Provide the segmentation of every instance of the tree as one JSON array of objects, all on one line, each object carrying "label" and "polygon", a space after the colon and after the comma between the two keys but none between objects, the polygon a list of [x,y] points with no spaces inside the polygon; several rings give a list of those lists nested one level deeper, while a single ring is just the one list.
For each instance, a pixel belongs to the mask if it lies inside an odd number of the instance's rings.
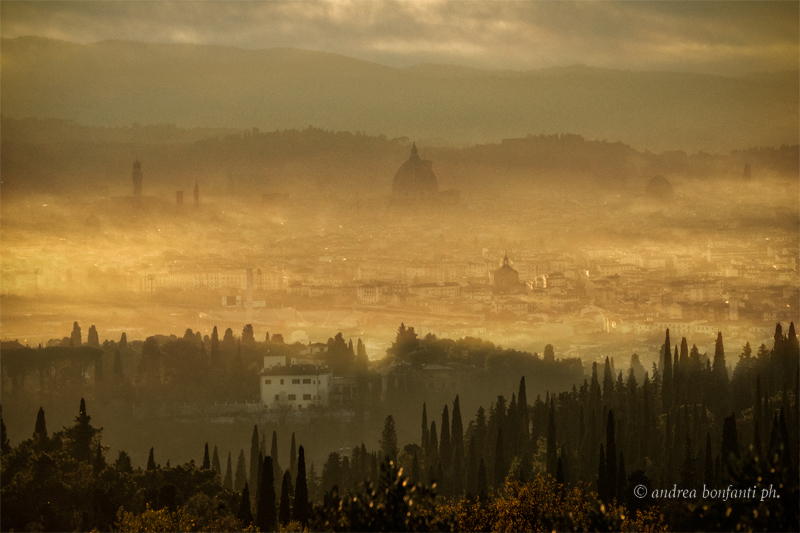
[{"label": "tree", "polygon": [[286,470],[283,475],[279,511],[279,520],[281,525],[286,525],[291,519],[290,484],[291,486],[291,474],[289,470]]},{"label": "tree", "polygon": [[[282,470],[279,465],[278,460],[278,443],[277,432],[273,431],[272,437],[270,457],[271,457],[273,466],[273,479],[275,484],[277,484],[278,480],[282,478]],[[274,487],[274,491],[275,489],[278,487]]]},{"label": "tree", "polygon": [[250,462],[250,469],[249,482],[250,486],[255,487],[257,493],[259,486],[258,482],[259,470],[258,462],[260,455],[259,435],[257,425],[254,425],[253,433],[251,439]]},{"label": "tree", "polygon": [[479,466],[478,470],[477,483],[477,488],[478,496],[480,501],[484,501],[488,500],[488,486],[486,470],[485,463],[483,457],[481,457]]},{"label": "tree", "polygon": [[616,455],[615,432],[615,426],[613,410],[609,410],[606,429],[606,460],[607,474],[606,478],[607,494],[609,501],[612,500],[618,496],[617,489],[617,466]]},{"label": "tree", "polygon": [[311,518],[311,506],[309,500],[309,494],[306,475],[304,449],[301,444],[298,451],[297,476],[295,486],[295,492],[293,512],[292,518],[305,526]]},{"label": "tree", "polygon": [[441,462],[442,460],[444,470],[449,473],[451,465],[453,451],[452,450],[450,434],[450,424],[448,406],[445,405],[442,413],[441,430],[439,448],[439,455]]},{"label": "tree", "polygon": [[427,452],[429,448],[429,432],[427,418],[426,403],[423,402],[422,422],[421,445],[422,449]]},{"label": "tree", "polygon": [[254,344],[255,340],[253,327],[250,323],[244,326],[242,333],[241,342],[247,344]]},{"label": "tree", "polygon": [[211,467],[208,444],[206,441],[204,448],[204,454],[203,458],[202,467],[204,469],[210,469]]},{"label": "tree", "polygon": [[151,447],[149,453],[148,460],[146,468],[149,471],[156,470],[157,468],[154,458],[154,449],[155,448]]},{"label": "tree", "polygon": [[554,401],[551,401],[551,407],[548,414],[547,437],[547,466],[546,464],[547,473],[551,475],[555,475],[557,466],[557,447],[556,438],[555,415]]},{"label": "tree", "polygon": [[672,407],[673,395],[673,373],[671,353],[671,346],[670,342],[669,329],[667,329],[664,347],[662,354],[663,355],[662,394],[662,412],[666,412]]},{"label": "tree", "polygon": [[385,420],[384,427],[380,444],[380,448],[383,455],[392,461],[396,461],[398,450],[397,437],[393,415],[388,415]]},{"label": "tree", "polygon": [[38,436],[42,440],[46,441],[48,437],[48,433],[46,427],[45,417],[45,413],[42,407],[40,407],[37,416],[34,433],[34,437]]},{"label": "tree", "polygon": [[120,340],[118,344],[119,350],[123,350],[127,348],[127,336],[125,332],[122,332]]},{"label": "tree", "polygon": [[214,449],[211,464],[212,467],[217,474],[221,476],[222,475],[221,468],[220,460],[219,458],[217,446],[214,446]]},{"label": "tree", "polygon": [[249,484],[245,481],[241,494],[241,499],[238,512],[237,517],[242,523],[248,526],[253,522],[253,516],[252,518]]},{"label": "tree", "polygon": [[263,531],[275,531],[277,524],[276,497],[274,487],[273,470],[272,457],[266,456],[263,461],[262,469],[256,499],[257,504],[256,525]]},{"label": "tree", "polygon": [[91,424],[91,417],[87,415],[85,401],[82,397],[80,404],[79,413],[75,418],[75,422],[73,426],[65,430],[65,435],[67,442],[67,450],[77,461],[90,462],[92,458],[93,444],[103,428],[94,428]]},{"label": "tree", "polygon": [[232,468],[232,457],[230,451],[227,458],[227,463],[225,475],[223,482],[223,486],[226,490],[233,491],[234,489],[233,477]]},{"label": "tree", "polygon": [[499,491],[504,484],[506,475],[504,447],[502,425],[498,429],[495,445],[493,477],[493,486],[495,491]]},{"label": "tree", "polygon": [[242,448],[238,457],[236,470],[234,487],[237,492],[241,491],[248,483],[247,478],[247,471],[246,467],[244,450]]},{"label": "tree", "polygon": [[290,461],[289,468],[290,474],[292,478],[296,478],[297,474],[297,450],[296,446],[295,433],[293,432],[291,437],[290,454]]},{"label": "tree", "polygon": [[6,427],[2,418],[2,414],[0,414],[0,453],[7,454],[11,449],[9,440],[7,434]]}]

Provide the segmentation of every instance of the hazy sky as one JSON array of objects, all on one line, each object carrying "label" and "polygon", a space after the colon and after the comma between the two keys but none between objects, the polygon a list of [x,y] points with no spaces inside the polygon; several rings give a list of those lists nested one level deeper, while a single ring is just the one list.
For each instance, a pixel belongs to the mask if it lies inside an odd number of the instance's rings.
[{"label": "hazy sky", "polygon": [[800,51],[798,2],[617,2],[389,1],[200,2],[178,1],[17,2],[2,0],[0,26],[3,37],[36,35],[83,43],[111,39],[227,45],[248,48],[293,47],[339,53],[394,66],[403,66],[428,62],[517,70],[576,64],[623,69],[687,71],[728,74],[798,69]]}]

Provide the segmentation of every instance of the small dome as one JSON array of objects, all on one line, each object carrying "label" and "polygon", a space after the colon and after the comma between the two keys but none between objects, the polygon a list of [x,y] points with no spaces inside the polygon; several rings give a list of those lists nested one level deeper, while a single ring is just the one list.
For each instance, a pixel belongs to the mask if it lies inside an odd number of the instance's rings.
[{"label": "small dome", "polygon": [[648,183],[645,190],[647,196],[655,199],[666,200],[672,199],[674,192],[672,185],[666,178],[660,175],[655,175]]},{"label": "small dome", "polygon": [[410,157],[398,170],[395,175],[392,187],[392,194],[396,196],[405,197],[422,197],[433,196],[438,193],[438,185],[436,177],[432,170],[432,162],[420,158],[415,144],[413,144]]}]

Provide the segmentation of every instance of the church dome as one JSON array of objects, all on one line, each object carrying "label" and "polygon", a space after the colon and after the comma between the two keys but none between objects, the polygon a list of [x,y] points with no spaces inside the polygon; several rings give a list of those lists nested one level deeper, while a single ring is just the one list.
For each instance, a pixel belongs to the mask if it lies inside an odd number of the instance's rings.
[{"label": "church dome", "polygon": [[494,281],[495,289],[502,292],[515,292],[519,291],[521,287],[519,277],[519,272],[510,266],[507,254],[503,257],[503,264],[494,274]]},{"label": "church dome", "polygon": [[436,195],[438,191],[437,179],[432,170],[432,162],[420,158],[415,144],[413,144],[410,157],[398,170],[395,175],[392,187],[392,193],[394,196],[407,197],[427,197]]}]

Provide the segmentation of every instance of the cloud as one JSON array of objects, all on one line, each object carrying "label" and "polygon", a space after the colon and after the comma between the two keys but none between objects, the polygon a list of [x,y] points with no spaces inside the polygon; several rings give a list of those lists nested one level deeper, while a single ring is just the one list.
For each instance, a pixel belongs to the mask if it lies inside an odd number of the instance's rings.
[{"label": "cloud", "polygon": [[4,37],[36,35],[82,43],[119,39],[151,42],[198,43],[252,48],[293,47],[333,52],[395,66],[404,66],[428,62],[457,64],[483,68],[523,70],[572,64],[624,69],[689,71],[739,75],[750,72],[797,69],[800,53],[798,2],[625,2],[359,1],[251,2],[24,2],[2,1],[0,31]]}]

